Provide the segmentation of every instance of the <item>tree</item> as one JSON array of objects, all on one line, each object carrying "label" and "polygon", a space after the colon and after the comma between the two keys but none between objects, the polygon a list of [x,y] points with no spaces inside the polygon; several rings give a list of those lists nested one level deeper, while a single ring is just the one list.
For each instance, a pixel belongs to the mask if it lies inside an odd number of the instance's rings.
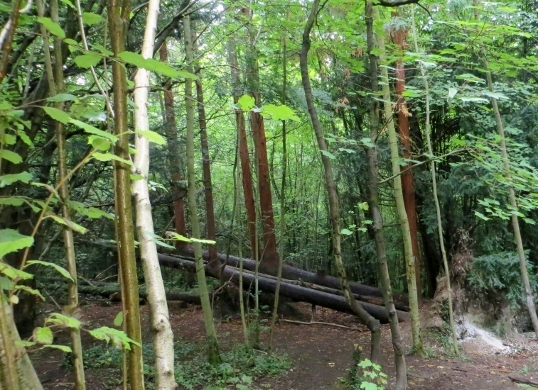
[{"label": "tree", "polygon": [[120,64],[118,55],[125,50],[126,28],[129,24],[130,0],[107,0],[109,31],[112,51],[116,60],[112,65],[112,82],[114,110],[114,129],[118,140],[114,147],[116,156],[120,159],[114,161],[114,176],[116,227],[119,263],[124,319],[124,327],[128,337],[140,344],[132,346],[130,351],[126,354],[128,371],[124,373],[124,383],[128,384],[134,389],[144,389],[143,363],[142,359],[140,313],[139,309],[138,282],[135,259],[134,234],[131,195],[130,165],[126,162],[130,161],[129,146],[127,94],[127,78],[124,64]]},{"label": "tree", "polygon": [[367,325],[371,333],[371,360],[376,363],[379,359],[380,349],[380,326],[378,321],[367,313],[356,300],[350,289],[341,256],[341,235],[338,197],[330,160],[328,156],[327,147],[314,103],[311,88],[308,71],[308,53],[311,45],[310,38],[310,33],[313,26],[319,10],[319,0],[315,0],[311,8],[304,30],[300,57],[301,77],[310,116],[320,152],[325,174],[326,186],[328,195],[330,216],[332,232],[332,248],[334,260],[345,299],[361,322]]},{"label": "tree", "polygon": [[[196,239],[193,243],[196,266],[196,273],[199,287],[208,347],[208,361],[212,364],[216,365],[222,362],[219,351],[216,332],[213,320],[211,304],[209,298],[209,294],[205,276],[200,238],[201,238],[196,198],[196,184],[194,162],[194,114],[192,88],[192,79],[187,78],[185,82],[185,100],[187,127],[187,137],[186,141],[187,155],[188,199],[188,203],[190,214],[192,236]],[[192,42],[192,34],[190,26],[190,17],[186,15],[183,21],[184,26],[185,46],[186,57],[188,65],[187,68],[192,73],[193,49]]]},{"label": "tree", "polygon": [[[133,95],[136,107],[134,111],[134,126],[136,130],[135,143],[136,153],[134,157],[133,174],[139,175],[138,180],[133,181],[132,192],[135,201],[136,213],[136,228],[144,274],[144,278],[147,288],[147,296],[150,309],[152,329],[154,333],[153,345],[155,352],[155,383],[157,389],[173,389],[177,387],[174,375],[174,351],[173,334],[170,323],[165,289],[157,256],[153,219],[148,187],[148,181],[150,154],[149,141],[148,137],[150,133],[147,108],[150,85],[150,71],[140,67],[136,72],[134,79],[135,87]],[[155,34],[159,9],[159,0],[151,0],[148,4],[147,16],[141,55],[146,58],[153,57]],[[161,144],[165,140],[158,139]]]}]

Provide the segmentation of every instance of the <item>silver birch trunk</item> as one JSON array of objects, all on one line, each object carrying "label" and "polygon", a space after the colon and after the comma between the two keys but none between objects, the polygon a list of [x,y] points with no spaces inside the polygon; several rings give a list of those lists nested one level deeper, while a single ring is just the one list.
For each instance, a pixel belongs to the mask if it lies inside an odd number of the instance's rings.
[{"label": "silver birch trunk", "polygon": [[[134,173],[143,176],[140,180],[133,181],[132,188],[136,210],[136,228],[147,291],[147,297],[150,310],[150,316],[151,326],[154,333],[155,367],[156,388],[164,390],[177,388],[174,375],[174,361],[173,334],[170,324],[165,290],[157,255],[157,249],[154,240],[154,232],[151,206],[147,181],[149,169],[149,140],[138,133],[135,137],[135,148],[137,152],[134,157]],[[150,72],[145,69],[139,68],[134,78],[135,86],[133,95],[136,106],[134,113],[135,130],[149,130],[149,124],[147,108],[150,85]],[[159,0],[149,0],[146,23],[141,55],[145,58],[153,57],[153,52],[159,5]]]}]

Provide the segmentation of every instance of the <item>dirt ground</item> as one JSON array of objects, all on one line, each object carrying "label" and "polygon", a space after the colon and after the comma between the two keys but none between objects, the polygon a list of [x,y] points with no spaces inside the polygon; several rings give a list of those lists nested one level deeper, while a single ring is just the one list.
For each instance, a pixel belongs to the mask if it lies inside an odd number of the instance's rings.
[{"label": "dirt ground", "polygon": [[[363,347],[363,357],[368,357],[370,336],[366,328],[358,323],[353,316],[318,307],[316,320],[322,324],[304,324],[290,321],[309,322],[311,307],[305,304],[295,304],[299,315],[282,320],[277,324],[274,337],[276,348],[290,357],[293,365],[289,371],[278,377],[258,379],[253,385],[253,389],[295,390],[326,389],[340,390],[345,388],[339,379],[345,377],[352,364],[354,343]],[[531,339],[519,339],[511,344],[511,353],[500,352],[476,340],[462,344],[463,353],[457,358],[449,358],[443,346],[444,345],[431,336],[425,340],[430,358],[407,355],[409,389],[424,390],[451,390],[455,389],[490,390],[501,390],[535,388],[514,381],[526,381],[538,383],[538,342]],[[72,374],[60,365],[63,359],[62,352],[47,349],[31,353],[31,357],[45,389],[73,389]],[[203,327],[201,308],[194,305],[184,307],[178,302],[170,302],[171,321],[176,338],[191,340],[203,340]],[[82,307],[82,320],[86,328],[92,329],[99,326],[113,326],[113,319],[121,309],[121,305],[103,306],[95,301]],[[390,329],[384,324],[382,332],[382,368],[389,377],[389,390],[394,384],[394,369]],[[217,323],[217,329],[223,343],[241,342],[242,337],[240,319]],[[93,369],[86,372],[88,390],[116,389],[116,386],[108,385],[103,379],[107,374],[106,369]],[[144,340],[150,340],[148,321],[148,306],[141,308]],[[405,343],[409,347],[409,324],[403,323],[401,327]],[[96,341],[85,335],[83,344],[96,345]]]}]

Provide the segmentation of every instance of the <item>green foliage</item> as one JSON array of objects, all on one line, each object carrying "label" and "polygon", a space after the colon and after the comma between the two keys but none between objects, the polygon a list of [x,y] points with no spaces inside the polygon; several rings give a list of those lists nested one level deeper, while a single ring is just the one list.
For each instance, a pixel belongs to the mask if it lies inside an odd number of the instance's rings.
[{"label": "green foliage", "polygon": [[387,383],[387,375],[381,371],[381,366],[372,362],[368,359],[364,359],[356,364],[356,366],[351,370],[350,377],[345,382],[350,389],[355,390],[385,390]]},{"label": "green foliage", "polygon": [[[495,297],[506,297],[512,307],[519,307],[523,302],[523,289],[517,253],[509,252],[504,252],[477,257],[473,259],[467,279],[469,285],[474,293],[482,296],[492,295]],[[538,277],[535,271],[535,267],[527,261],[527,267],[530,279],[532,291],[538,291]],[[527,250],[526,255],[529,255]]]},{"label": "green foliage", "polygon": [[[207,363],[204,343],[175,342],[176,379],[181,388],[188,389],[221,389],[225,388],[250,389],[252,381],[259,378],[278,375],[290,369],[290,362],[287,357],[274,354],[268,354],[250,349],[238,344],[231,350],[223,354],[224,363],[217,366],[213,366]],[[98,345],[84,351],[84,358],[85,368],[120,368],[122,364],[122,353],[120,349],[104,345]],[[154,358],[154,352],[151,344],[143,344],[143,355],[145,363],[145,373],[148,389],[154,388],[153,380],[154,370],[152,363]],[[64,364],[69,366],[70,362],[66,360]]]}]

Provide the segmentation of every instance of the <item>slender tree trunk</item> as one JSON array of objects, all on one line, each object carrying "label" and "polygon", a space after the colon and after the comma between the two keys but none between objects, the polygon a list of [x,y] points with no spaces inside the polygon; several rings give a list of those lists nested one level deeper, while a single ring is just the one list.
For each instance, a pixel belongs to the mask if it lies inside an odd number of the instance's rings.
[{"label": "slender tree trunk", "polygon": [[[215,218],[212,186],[211,165],[207,132],[207,127],[201,75],[201,69],[197,68],[196,74],[198,77],[196,84],[198,112],[198,116],[200,131],[200,136],[202,156],[203,174],[203,180],[205,192],[206,226],[207,239],[216,241],[216,235]],[[208,246],[209,254],[209,265],[217,271],[220,269],[220,262],[218,258],[218,254],[216,244]]]},{"label": "slender tree trunk", "polygon": [[[287,150],[286,131],[287,133],[286,121],[282,121],[282,174],[280,192],[280,234],[279,257],[279,263],[277,273],[277,285],[275,289],[275,295],[270,332],[270,346],[272,349],[273,343],[273,338],[274,330],[278,314],[279,301],[280,297],[280,285],[282,277],[286,231],[286,209],[285,205],[286,199],[285,193],[286,187],[287,163]],[[285,34],[282,35],[282,67],[283,75],[282,80],[281,103],[286,104],[287,80],[287,43]]]},{"label": "slender tree trunk", "polygon": [[[509,200],[512,210],[511,220],[515,238],[519,260],[520,270],[526,298],[525,302],[527,307],[536,336],[538,339],[538,318],[534,301],[534,295],[531,288],[523,244],[519,224],[519,219],[517,214],[518,206],[514,189],[510,186],[509,191]],[[504,171],[510,176],[510,167],[509,158],[507,150],[504,127],[496,98],[491,97],[491,101],[497,127],[497,130],[501,140],[501,145],[500,145]],[[486,70],[486,78],[488,89],[494,93],[491,71]],[[485,69],[489,69],[488,62],[484,52],[484,61]]]},{"label": "slender tree trunk", "polygon": [[[154,236],[152,209],[149,196],[148,182],[150,149],[148,139],[140,134],[135,134],[135,150],[133,173],[143,177],[133,182],[132,188],[136,209],[136,225],[137,235],[147,291],[147,297],[149,305],[151,326],[154,333],[153,343],[155,352],[155,359],[154,363],[156,388],[164,390],[177,388],[174,375],[174,353],[173,334],[170,323],[165,289],[159,264]],[[148,98],[150,86],[150,71],[139,67],[134,78],[135,87],[133,95],[135,104],[134,121],[134,129],[144,131],[149,131],[148,107]],[[144,58],[152,58],[159,10],[159,0],[150,0],[148,4],[145,30],[141,53]]]},{"label": "slender tree trunk", "polygon": [[[455,327],[453,310],[452,293],[450,273],[449,269],[447,256],[445,248],[442,223],[441,210],[437,193],[437,183],[435,165],[435,159],[432,158],[430,162],[430,169],[432,180],[433,195],[436,211],[438,236],[439,240],[445,273],[448,296],[449,322],[452,335],[453,350],[456,355],[459,353],[458,346],[457,335]],[[423,64],[419,62],[419,67],[424,83],[424,87],[426,95],[426,124],[426,130],[425,128],[428,152],[433,157],[433,150],[430,135],[430,104],[429,83]],[[414,11],[413,11],[412,20],[413,34],[416,53],[420,52],[419,50],[415,25]]]},{"label": "slender tree trunk", "polygon": [[[201,239],[200,229],[197,211],[196,192],[196,183],[194,161],[194,113],[192,87],[192,79],[185,79],[185,96],[187,139],[186,145],[187,151],[188,202],[192,233],[192,238]],[[216,365],[221,363],[216,333],[205,275],[203,261],[203,253],[200,241],[193,241],[196,266],[196,272],[199,288],[206,334],[208,345],[208,361],[212,364]],[[193,59],[192,38],[190,26],[190,17],[186,15],[183,21],[184,26],[185,46],[187,66],[187,70],[192,73],[192,63]]]},{"label": "slender tree trunk", "polygon": [[[114,161],[115,185],[115,206],[117,239],[124,319],[124,328],[128,336],[141,346],[132,345],[131,350],[126,353],[128,373],[125,377],[132,389],[144,389],[141,333],[137,274],[131,195],[130,165],[120,161]],[[113,61],[112,65],[113,87],[114,125],[115,133],[118,138],[115,148],[115,154],[124,161],[130,161],[129,146],[127,92],[127,79],[125,66],[118,61]],[[115,57],[125,50],[126,33],[130,15],[130,0],[107,0],[108,20],[111,44],[111,48]]]},{"label": "slender tree trunk", "polygon": [[[62,216],[67,221],[71,221],[70,212],[68,206],[70,197],[69,190],[67,162],[67,149],[64,125],[60,122],[56,121],[55,126],[57,144],[58,160],[58,192],[62,201]],[[65,258],[66,256],[67,269],[72,279],[68,281],[68,307],[67,311],[74,314],[79,308],[77,281],[78,276],[77,271],[75,245],[72,228],[63,225],[64,246],[66,251]],[[75,389],[82,390],[86,388],[80,328],[70,328],[70,333],[72,345],[72,351],[75,379]],[[63,68],[62,41],[56,37],[54,39],[54,78],[49,80],[49,87],[52,96],[65,91]],[[51,18],[53,22],[59,23],[59,12],[57,0],[51,0]],[[55,108],[63,111],[64,107],[63,103],[56,103]],[[49,60],[46,58],[47,66],[50,66]]]},{"label": "slender tree trunk", "polygon": [[[393,188],[395,201],[403,239],[407,279],[410,311],[412,324],[413,351],[419,354],[423,354],[423,347],[420,332],[420,319],[417,287],[416,283],[415,262],[412,246],[412,241],[403,197],[399,163],[400,159],[398,147],[398,140],[394,125],[386,57],[384,37],[378,34],[377,39],[378,58],[381,64],[380,69],[382,85],[382,95],[384,103],[384,113],[390,146],[391,156],[392,174],[394,175]],[[379,18],[378,9],[374,7],[372,16],[374,21]]]},{"label": "slender tree trunk", "polygon": [[[236,108],[235,113],[236,124],[238,135],[238,145],[241,167],[241,173],[243,190],[247,219],[250,247],[251,258],[257,258],[255,251],[257,244],[256,213],[255,203],[253,193],[253,184],[245,125],[244,111]],[[231,72],[231,80],[233,91],[233,96],[235,105],[242,95],[242,90],[241,81],[239,76],[240,72],[237,56],[235,38],[231,38],[228,44],[228,55]]]},{"label": "slender tree trunk", "polygon": [[314,0],[303,34],[301,51],[300,52],[300,65],[302,82],[305,93],[306,101],[320,152],[325,174],[326,187],[328,195],[330,217],[332,232],[332,248],[334,261],[336,266],[342,289],[345,299],[361,322],[365,323],[371,332],[371,360],[375,362],[379,361],[380,349],[380,323],[364,310],[364,309],[356,300],[350,289],[341,255],[341,248],[340,221],[338,198],[335,181],[330,160],[323,152],[327,152],[328,150],[314,103],[308,71],[308,54],[311,44],[310,37],[310,33],[319,11],[319,0]]},{"label": "slender tree trunk", "polygon": [[[405,76],[405,69],[402,58],[406,49],[406,32],[401,26],[394,33],[394,42],[398,47],[401,52],[400,57],[396,62],[396,86],[398,117],[398,126],[403,157],[409,161],[412,157],[412,152],[413,148],[411,140],[408,116],[409,114],[403,93],[404,93],[406,81]],[[414,176],[411,162],[407,162],[401,174],[402,189],[404,202],[408,220],[413,254],[415,261],[415,276],[417,287],[417,297],[420,306],[422,299],[422,286],[421,273],[422,261],[419,246],[418,226],[415,196],[414,180]],[[393,17],[398,17],[398,11],[392,13]]]},{"label": "slender tree trunk", "polygon": [[[379,173],[377,149],[375,147],[367,149],[369,169],[369,205],[373,223],[373,229],[379,267],[380,281],[387,314],[389,318],[395,360],[396,376],[396,389],[402,390],[407,388],[407,378],[404,346],[402,340],[392,294],[392,290],[388,266],[386,249],[383,228],[383,219],[379,205],[379,187],[378,183]],[[373,6],[372,2],[366,2],[366,9],[367,41],[367,48],[369,59],[371,85],[372,93],[376,94],[378,89],[377,71],[378,73],[377,57],[373,54],[374,46],[373,17]],[[379,113],[378,102],[372,97],[370,107],[370,136],[372,143],[375,143],[378,137],[379,127]]]},{"label": "slender tree trunk", "polygon": [[[260,201],[261,224],[263,235],[263,245],[261,249],[261,268],[265,270],[272,270],[276,272],[279,262],[279,258],[276,241],[275,227],[272,200],[272,194],[270,182],[269,166],[267,152],[266,138],[264,126],[264,120],[260,113],[253,110],[250,113],[251,126],[254,143],[258,183],[258,189]],[[261,108],[261,97],[259,85],[258,53],[256,45],[256,33],[253,29],[252,22],[252,10],[248,8],[243,8],[241,12],[245,17],[249,34],[247,47],[245,56],[246,70],[246,76],[245,84],[250,95],[254,97],[256,106]]]},{"label": "slender tree trunk", "polygon": [[[173,197],[174,223],[176,232],[182,236],[186,236],[184,196],[186,195],[186,187],[183,183],[182,172],[181,167],[184,166],[184,151],[181,146],[182,142],[179,138],[176,123],[174,98],[171,80],[167,80],[164,85],[164,93],[165,121],[164,126],[168,147],[168,153],[167,158],[170,169],[172,192]],[[166,39],[159,50],[161,62],[168,63],[168,55]],[[188,244],[182,241],[177,241],[176,247],[180,250]]]}]

